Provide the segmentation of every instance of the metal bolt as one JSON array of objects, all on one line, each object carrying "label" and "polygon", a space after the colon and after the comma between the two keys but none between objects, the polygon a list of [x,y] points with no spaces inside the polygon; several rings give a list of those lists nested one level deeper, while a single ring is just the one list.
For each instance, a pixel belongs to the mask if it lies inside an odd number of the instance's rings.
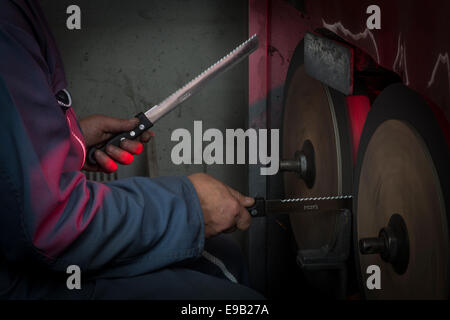
[{"label": "metal bolt", "polygon": [[370,254],[380,254],[387,250],[385,239],[381,237],[377,238],[373,237],[375,238],[364,238],[359,240],[359,246],[361,254],[365,255]]},{"label": "metal bolt", "polygon": [[134,137],[136,135],[135,131],[131,131],[130,134],[131,137]]},{"label": "metal bolt", "polygon": [[139,127],[140,130],[144,130],[145,128],[146,127],[142,124],[140,124]]}]

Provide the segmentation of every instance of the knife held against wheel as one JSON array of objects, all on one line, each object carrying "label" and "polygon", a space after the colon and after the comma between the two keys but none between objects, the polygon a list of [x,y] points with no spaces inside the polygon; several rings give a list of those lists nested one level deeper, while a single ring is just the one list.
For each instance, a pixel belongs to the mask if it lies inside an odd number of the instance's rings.
[{"label": "knife held against wheel", "polygon": [[267,200],[263,198],[255,198],[255,202],[253,206],[247,208],[247,209],[252,217],[263,217],[269,215],[286,214],[290,213],[309,214],[316,214],[325,212],[336,211],[344,209],[351,209],[352,205],[352,196],[346,195],[342,196],[332,196],[326,197],[304,198]]},{"label": "knife held against wheel", "polygon": [[131,131],[120,133],[114,136],[101,146],[97,147],[91,147],[87,155],[88,161],[93,164],[97,164],[94,155],[97,150],[105,151],[107,145],[111,144],[120,147],[120,143],[126,139],[134,140],[138,137],[145,131],[151,128],[155,122],[174,109],[180,104],[186,100],[216,76],[223,73],[240,62],[258,48],[258,38],[256,34],[250,38],[214,64],[184,86],[172,94],[160,103],[154,106],[144,113],[140,113],[135,117],[139,119],[139,124]]}]

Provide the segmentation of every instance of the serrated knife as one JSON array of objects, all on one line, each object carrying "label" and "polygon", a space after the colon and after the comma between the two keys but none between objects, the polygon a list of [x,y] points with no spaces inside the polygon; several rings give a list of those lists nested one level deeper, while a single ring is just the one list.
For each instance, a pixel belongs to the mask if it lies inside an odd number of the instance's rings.
[{"label": "serrated knife", "polygon": [[139,119],[139,124],[131,131],[120,133],[114,136],[101,146],[90,148],[87,155],[88,161],[94,164],[96,163],[94,154],[98,149],[105,151],[106,146],[110,144],[119,147],[121,142],[125,139],[133,140],[140,136],[145,131],[152,127],[156,122],[194,94],[212,79],[228,70],[240,62],[258,48],[258,38],[256,34],[222,58],[184,86],[173,93],[160,103],[154,106],[144,113],[140,113],[135,117]]},{"label": "serrated knife", "polygon": [[340,196],[317,197],[309,198],[281,199],[268,200],[261,198],[255,198],[255,202],[253,206],[247,208],[247,209],[252,217],[263,217],[269,215],[296,213],[301,214],[314,214],[352,208],[352,196],[348,195],[344,195]]}]

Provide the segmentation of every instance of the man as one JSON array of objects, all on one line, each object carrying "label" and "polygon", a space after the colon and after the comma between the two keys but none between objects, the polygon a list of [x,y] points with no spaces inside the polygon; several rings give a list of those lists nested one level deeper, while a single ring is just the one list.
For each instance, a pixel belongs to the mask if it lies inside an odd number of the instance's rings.
[{"label": "man", "polygon": [[[237,253],[230,243],[217,236],[225,231],[248,228],[251,218],[245,207],[252,205],[254,201],[207,175],[197,174],[187,177],[172,177],[153,179],[138,177],[105,184],[87,181],[80,169],[110,171],[117,169],[117,162],[127,164],[142,150],[142,143],[150,140],[150,134],[145,132],[140,141],[123,141],[121,148],[109,147],[106,153],[97,150],[95,155],[98,165],[94,166],[85,163],[87,149],[108,139],[112,133],[130,130],[136,125],[136,119],[123,120],[97,115],[82,120],[78,123],[66,91],[66,82],[58,51],[37,2],[33,0],[0,0],[0,135],[2,143],[0,154],[0,297],[25,299],[56,298],[131,299],[260,298],[257,293],[237,283],[239,278],[245,278],[245,272],[241,265],[226,265],[212,253],[218,251],[224,260],[236,261]],[[72,264],[80,267],[83,282],[80,290],[69,290],[66,285],[67,269]]]}]

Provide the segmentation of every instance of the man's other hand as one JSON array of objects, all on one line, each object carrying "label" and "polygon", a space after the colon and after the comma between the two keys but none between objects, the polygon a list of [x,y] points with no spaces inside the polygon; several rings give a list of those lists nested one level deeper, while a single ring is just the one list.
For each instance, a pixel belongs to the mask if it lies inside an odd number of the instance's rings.
[{"label": "man's other hand", "polygon": [[241,230],[246,230],[250,225],[251,221],[251,217],[246,208],[254,204],[254,199],[243,195],[228,186],[206,174],[194,174],[188,177],[196,190],[202,208],[205,227],[205,237],[207,238],[223,232],[228,232],[233,231],[237,228]]},{"label": "man's other hand", "polygon": [[[120,148],[112,145],[108,145],[105,152],[97,150],[94,156],[97,162],[96,165],[86,162],[83,168],[88,171],[102,171],[108,173],[114,172],[117,168],[117,163],[128,165],[133,162],[134,156],[140,154],[143,150],[143,144],[149,141],[154,134],[150,131],[146,131],[139,137],[139,141],[126,139],[120,143]],[[79,123],[85,139],[86,147],[88,148],[102,144],[116,134],[125,131],[133,130],[138,124],[138,118],[126,119],[122,119],[101,115],[92,115],[80,120]]]}]

